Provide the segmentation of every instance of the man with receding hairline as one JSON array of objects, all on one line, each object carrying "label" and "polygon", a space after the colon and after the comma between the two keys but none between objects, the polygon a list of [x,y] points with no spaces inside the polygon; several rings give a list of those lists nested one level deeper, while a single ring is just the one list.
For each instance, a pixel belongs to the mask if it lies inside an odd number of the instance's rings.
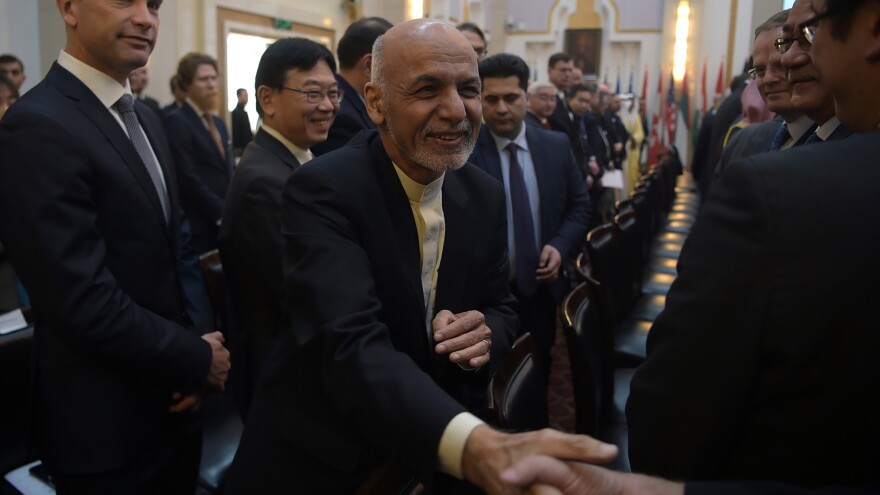
[{"label": "man with receding hairline", "polygon": [[188,248],[171,151],[158,117],[133,97],[128,78],[133,70],[145,65],[157,41],[161,0],[56,0],[66,31],[66,43],[45,79],[13,105],[0,124],[0,237],[29,295],[35,316],[32,405],[34,436],[40,458],[51,473],[58,495],[191,494],[196,490],[202,439],[199,417],[193,411],[206,389],[223,390],[230,365],[221,332],[201,334],[187,312],[197,296],[205,297],[203,284],[196,293],[187,282],[202,280],[197,259]]},{"label": "man with receding hairline", "polygon": [[397,25],[377,40],[373,50],[372,78],[365,88],[366,106],[378,130],[359,134],[351,143],[296,170],[285,184],[282,205],[284,283],[290,328],[281,333],[266,365],[226,487],[227,494],[263,493],[284,490],[306,493],[352,493],[382,460],[390,457],[431,489],[444,492],[455,481],[439,472],[466,479],[491,493],[501,492],[500,471],[529,451],[592,460],[609,460],[617,450],[591,439],[549,431],[508,436],[480,421],[489,374],[509,349],[517,324],[509,291],[504,190],[498,182],[466,161],[474,146],[481,119],[480,86],[475,53],[462,34],[440,21],[421,19]]}]

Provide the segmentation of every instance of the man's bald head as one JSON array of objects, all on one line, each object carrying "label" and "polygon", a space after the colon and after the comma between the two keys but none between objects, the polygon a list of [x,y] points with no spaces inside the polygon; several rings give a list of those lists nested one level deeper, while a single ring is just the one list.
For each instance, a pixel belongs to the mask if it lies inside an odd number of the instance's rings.
[{"label": "man's bald head", "polygon": [[371,82],[365,87],[365,98],[369,115],[378,128],[387,152],[394,162],[416,181],[434,180],[446,170],[462,167],[473,148],[481,121],[480,86],[476,55],[470,43],[456,28],[440,21],[429,19],[418,19],[393,26],[373,46]]}]

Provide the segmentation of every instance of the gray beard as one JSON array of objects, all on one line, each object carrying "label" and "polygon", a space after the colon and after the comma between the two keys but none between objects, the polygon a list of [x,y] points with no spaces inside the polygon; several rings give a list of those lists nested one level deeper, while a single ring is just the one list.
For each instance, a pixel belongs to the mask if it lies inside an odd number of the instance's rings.
[{"label": "gray beard", "polygon": [[459,147],[447,153],[432,153],[430,149],[422,143],[418,145],[413,153],[409,154],[405,152],[396,136],[391,119],[386,115],[385,127],[392,141],[405,157],[417,165],[433,171],[442,173],[448,170],[455,171],[459,169],[465,164],[475,148],[476,141],[472,134],[473,126],[467,119],[455,125],[438,126],[429,124],[423,131],[421,137],[425,138],[428,134],[454,130],[464,133],[465,139]]}]

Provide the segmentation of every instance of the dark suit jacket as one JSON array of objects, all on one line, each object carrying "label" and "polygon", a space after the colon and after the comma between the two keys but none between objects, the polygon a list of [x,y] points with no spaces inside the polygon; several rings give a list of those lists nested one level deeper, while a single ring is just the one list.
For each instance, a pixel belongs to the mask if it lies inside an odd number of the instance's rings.
[{"label": "dark suit jacket", "polygon": [[283,323],[282,279],[281,196],[284,183],[293,170],[299,166],[299,162],[282,143],[261,129],[246,149],[232,179],[226,201],[218,241],[224,272],[232,299],[236,323],[245,339],[246,354],[236,361],[239,372],[244,371],[250,397],[262,366]]},{"label": "dark suit jacket", "polygon": [[[282,204],[282,231],[284,238],[285,297],[291,326],[280,334],[269,360],[249,414],[242,441],[227,480],[227,493],[269,493],[292,482],[299,493],[351,493],[372,467],[388,454],[416,471],[422,480],[429,480],[438,468],[437,449],[442,432],[454,416],[485,401],[488,370],[465,371],[435,353],[428,337],[420,277],[420,259],[416,228],[410,204],[376,131],[364,131],[351,144],[298,168],[286,182]],[[472,309],[482,311],[493,334],[493,364],[509,349],[516,322],[509,295],[504,192],[498,183],[470,164],[454,172],[446,172],[442,191],[446,233],[436,292],[436,310],[447,309],[454,313]]]},{"label": "dark suit jacket", "polygon": [[0,125],[0,235],[31,298],[36,328],[35,426],[43,462],[63,473],[92,473],[122,467],[146,451],[171,443],[168,431],[175,419],[167,410],[173,390],[189,394],[204,385],[211,359],[210,347],[188,328],[181,265],[197,266],[181,257],[179,196],[171,153],[157,117],[139,103],[134,107],[164,172],[172,212],[170,223],[166,225],[158,196],[145,166],[120,125],[86,86],[56,63],[42,81],[11,108]]},{"label": "dark suit jacket", "polygon": [[614,139],[608,139],[613,143],[622,143],[622,148],[620,152],[616,152],[612,151],[616,164],[617,168],[621,168],[621,164],[627,157],[628,142],[630,137],[630,134],[625,125],[616,113],[608,109],[602,119],[609,136]]},{"label": "dark suit jacket", "polygon": [[248,115],[243,106],[238,105],[231,111],[232,131],[232,147],[237,156],[251,142],[254,137]]},{"label": "dark suit jacket", "polygon": [[155,113],[155,114],[161,121],[163,118],[163,113],[158,101],[153,98],[148,96],[144,96],[143,99],[139,99],[140,102]]},{"label": "dark suit jacket", "polygon": [[[526,136],[535,169],[540,197],[541,233],[540,246],[551,245],[559,251],[564,261],[576,255],[586,235],[590,214],[590,205],[583,178],[567,145],[567,138],[562,134],[526,126]],[[488,127],[484,125],[481,130],[477,145],[469,161],[484,170],[497,180],[503,183],[499,151]],[[560,303],[566,292],[567,281],[561,276],[551,287],[556,303]]]},{"label": "dark suit jacket", "polygon": [[689,480],[770,480],[807,485],[843,484],[856,486],[880,481],[876,450],[880,437],[876,412],[880,403],[880,375],[876,355],[880,340],[875,304],[880,296],[880,265],[875,258],[880,249],[880,197],[876,190],[880,175],[875,159],[880,153],[880,135],[876,132],[842,141],[758,155],[728,166],[692,229],[680,257],[678,277],[667,297],[665,311],[658,317],[648,337],[647,359],[634,376],[627,410],[632,468],[636,471]]},{"label": "dark suit jacket", "polygon": [[221,155],[202,117],[198,115],[189,104],[185,104],[167,117],[168,134],[177,169],[183,208],[187,215],[192,226],[193,246],[200,254],[216,248],[218,231],[217,221],[221,219],[224,200],[232,173],[233,156],[229,144],[229,137],[225,123],[218,117],[213,117],[226,151],[224,159]]},{"label": "dark suit jacket", "polygon": [[586,158],[588,158],[581,146],[579,135],[579,126],[570,118],[567,103],[557,95],[557,104],[553,113],[548,119],[552,130],[566,134],[569,139],[569,146],[573,153],[579,168],[582,168]]},{"label": "dark suit jacket", "polygon": [[737,160],[761,153],[766,152],[777,131],[784,121],[779,117],[775,119],[747,126],[732,136],[727,146],[723,151],[720,159],[714,170],[713,184],[720,177],[727,165]]},{"label": "dark suit jacket", "polygon": [[527,111],[525,115],[524,120],[525,124],[531,126],[539,128],[546,129],[545,125],[538,116],[534,114],[530,111]]},{"label": "dark suit jacket", "polygon": [[336,74],[336,79],[340,88],[345,94],[339,110],[329,131],[327,140],[312,147],[311,150],[316,157],[344,146],[363,129],[375,129],[375,125],[370,118],[364,103],[354,88],[340,75]]}]

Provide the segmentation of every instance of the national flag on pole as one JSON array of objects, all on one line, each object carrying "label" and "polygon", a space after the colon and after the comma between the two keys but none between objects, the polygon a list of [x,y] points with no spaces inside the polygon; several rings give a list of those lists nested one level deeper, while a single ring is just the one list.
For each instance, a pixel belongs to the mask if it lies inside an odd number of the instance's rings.
[{"label": "national flag on pole", "polygon": [[630,94],[634,94],[634,67],[631,67],[630,70],[629,78],[628,91],[626,91]]},{"label": "national flag on pole", "polygon": [[723,77],[724,73],[724,62],[722,61],[720,66],[715,89],[715,95],[723,95],[724,91]]},{"label": "national flag on pole", "polygon": [[656,109],[652,116],[649,143],[649,153],[648,162],[649,168],[653,168],[659,161],[659,156],[663,146],[661,142],[664,133],[662,133],[660,116],[662,112],[662,67],[661,65],[658,75],[657,97]]},{"label": "national flag on pole", "polygon": [[673,76],[671,72],[670,77],[670,82],[667,99],[666,118],[666,126],[668,139],[667,143],[672,145],[675,141],[677,118],[677,111],[675,97],[675,84]]},{"label": "national flag on pole", "polygon": [[708,110],[707,82],[707,65],[708,57],[705,57],[702,69],[702,74],[701,78],[702,92],[701,94],[702,98],[702,114],[705,115]]},{"label": "national flag on pole", "polygon": [[617,95],[621,94],[621,78],[620,69],[619,66],[617,72],[616,77],[615,94],[618,94]]},{"label": "national flag on pole", "polygon": [[645,68],[643,80],[642,89],[639,97],[643,98],[647,101],[648,82],[649,78],[648,67],[646,64]]},{"label": "national flag on pole", "polygon": [[687,129],[691,129],[691,117],[689,111],[689,97],[688,78],[688,74],[686,70],[685,72],[682,84],[682,94],[680,100],[680,109]]}]

